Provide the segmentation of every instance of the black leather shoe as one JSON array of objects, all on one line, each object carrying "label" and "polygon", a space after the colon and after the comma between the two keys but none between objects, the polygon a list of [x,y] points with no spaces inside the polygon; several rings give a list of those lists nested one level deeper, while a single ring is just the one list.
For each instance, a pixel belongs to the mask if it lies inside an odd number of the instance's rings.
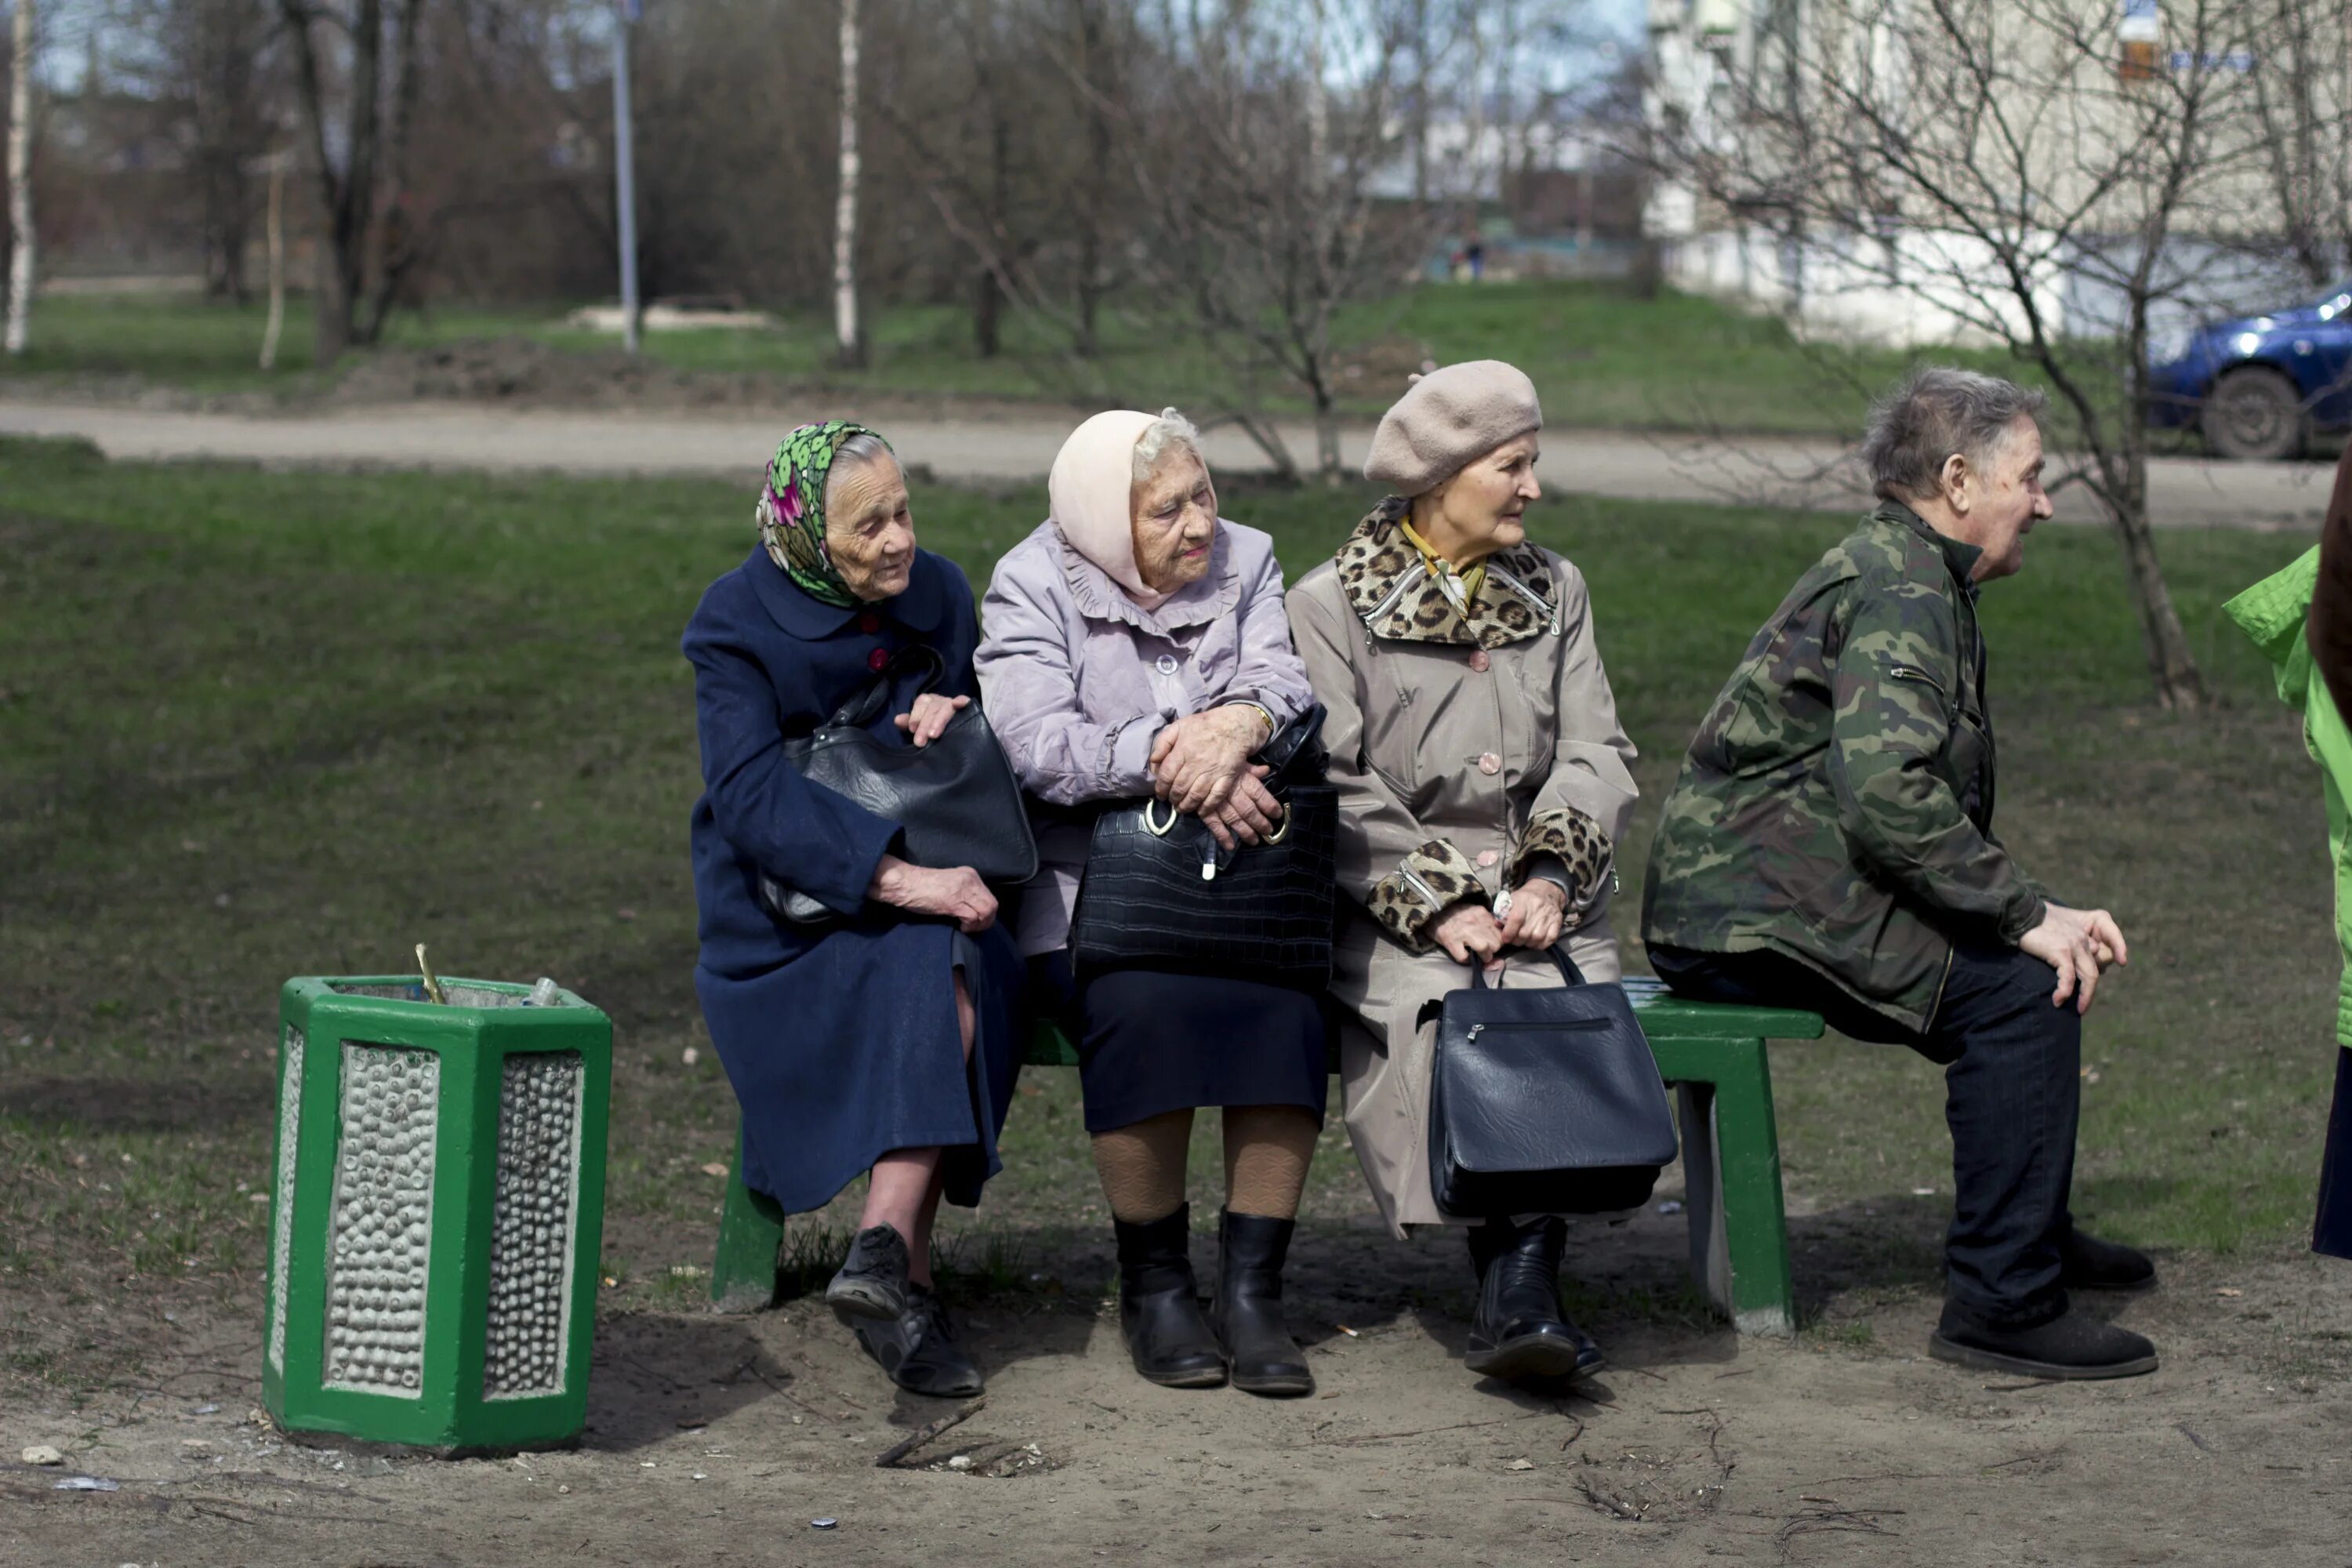
[{"label": "black leather shoe", "polygon": [[2043,1324],[2025,1329],[1994,1329],[1975,1322],[1948,1301],[1928,1347],[1933,1357],[1973,1367],[2044,1379],[2080,1380],[2127,1377],[2155,1371],[2159,1363],[2154,1345],[2142,1335],[2071,1310]]},{"label": "black leather shoe", "polygon": [[1222,1386],[1227,1380],[1226,1365],[1215,1336],[1200,1308],[1197,1282],[1189,1259],[1189,1205],[1160,1219],[1139,1225],[1113,1219],[1120,1271],[1120,1318],[1122,1331],[1137,1371],[1149,1381],[1171,1387],[1202,1388]]},{"label": "black leather shoe", "polygon": [[1232,1385],[1248,1393],[1271,1396],[1298,1396],[1311,1394],[1316,1384],[1303,1353],[1284,1325],[1281,1275],[1296,1222],[1224,1211],[1221,1219],[1221,1267],[1212,1323],[1220,1347],[1230,1364]]},{"label": "black leather shoe", "polygon": [[903,1237],[889,1225],[877,1225],[856,1235],[845,1260],[826,1288],[824,1300],[845,1325],[858,1319],[889,1323],[902,1318],[908,1310],[909,1254]]},{"label": "black leather shoe", "polygon": [[2154,1262],[2145,1254],[2123,1245],[2105,1241],[2078,1231],[2070,1231],[2061,1245],[2061,1283],[2064,1288],[2116,1291],[2137,1291],[2152,1288],[2157,1282]]},{"label": "black leather shoe", "polygon": [[877,1362],[898,1386],[915,1394],[938,1397],[967,1397],[979,1394],[985,1385],[979,1369],[957,1343],[941,1297],[925,1286],[908,1285],[908,1310],[895,1321],[856,1320],[850,1326],[861,1347]]},{"label": "black leather shoe", "polygon": [[1558,1274],[1565,1239],[1565,1224],[1556,1216],[1520,1227],[1497,1219],[1472,1228],[1469,1238],[1473,1262],[1481,1280],[1479,1301],[1469,1337],[1466,1363],[1474,1373],[1510,1380],[1567,1377],[1594,1372],[1602,1363],[1601,1349],[1560,1311],[1558,1295]]}]

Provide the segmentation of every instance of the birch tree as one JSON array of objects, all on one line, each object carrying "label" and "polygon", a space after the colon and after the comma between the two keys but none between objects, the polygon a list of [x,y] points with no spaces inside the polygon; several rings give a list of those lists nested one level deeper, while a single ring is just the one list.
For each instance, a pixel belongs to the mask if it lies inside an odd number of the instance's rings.
[{"label": "birch tree", "polygon": [[11,58],[11,78],[6,153],[11,245],[5,342],[5,353],[17,357],[26,353],[35,279],[36,236],[31,173],[36,15],[34,0],[16,0]]},{"label": "birch tree", "polygon": [[834,258],[834,296],[837,361],[846,368],[864,364],[865,353],[858,311],[856,268],[857,208],[861,169],[858,139],[859,0],[841,0],[838,183]]}]

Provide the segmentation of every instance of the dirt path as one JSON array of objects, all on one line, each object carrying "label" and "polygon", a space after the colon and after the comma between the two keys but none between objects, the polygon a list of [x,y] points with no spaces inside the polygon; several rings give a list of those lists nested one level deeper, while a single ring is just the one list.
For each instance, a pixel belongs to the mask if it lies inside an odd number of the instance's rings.
[{"label": "dirt path", "polygon": [[[2352,1504],[2352,1404],[2335,1362],[2312,1363],[2308,1347],[2352,1339],[2352,1269],[2296,1255],[2169,1264],[2162,1292],[2102,1307],[2159,1338],[2167,1365],[2151,1378],[2068,1387],[1968,1372],[1925,1359],[1933,1301],[1923,1289],[1879,1289],[1866,1310],[1832,1300],[1832,1326],[1798,1344],[1745,1340],[1670,1310],[1630,1317],[1628,1302],[1672,1289],[1680,1223],[1646,1214],[1624,1230],[1580,1229],[1575,1260],[1612,1366],[1576,1396],[1537,1396],[1472,1380],[1460,1370],[1462,1268],[1451,1247],[1395,1246],[1363,1226],[1321,1225],[1301,1243],[1291,1309],[1321,1384],[1318,1397],[1288,1404],[1150,1387],[1128,1369],[1112,1314],[1090,1290],[994,1299],[967,1311],[967,1335],[992,1373],[986,1408],[889,1471],[874,1457],[953,1405],[892,1396],[819,1305],[803,1301],[751,1318],[633,1313],[599,1323],[590,1433],[578,1451],[455,1463],[299,1447],[247,1418],[258,1397],[254,1302],[213,1310],[125,1297],[82,1331],[148,1342],[148,1374],[70,1409],[55,1390],[0,1405],[0,1562],[32,1563],[1460,1563],[1861,1564],[1886,1568],[2179,1563],[2343,1566]],[[1089,1252],[1053,1260],[1071,1279],[1104,1278],[1108,1258]],[[33,1442],[68,1449],[64,1469],[13,1462]],[[1800,1257],[1832,1249],[1818,1222],[1799,1218]],[[73,1473],[119,1481],[114,1492],[55,1490]]]},{"label": "dirt path", "polygon": [[[853,411],[835,406],[761,411],[616,412],[436,402],[335,407],[311,416],[256,416],[45,401],[0,400],[0,434],[87,437],[115,458],[215,458],[277,465],[374,466],[477,470],[708,475],[737,479],[756,472],[781,428],[802,418]],[[1866,502],[1860,478],[1832,444],[1795,441],[1717,441],[1670,436],[1559,430],[1546,432],[1545,482],[1564,490],[1637,500],[1730,501],[1853,510]],[[2160,525],[2315,528],[2327,499],[2328,468],[2312,464],[2244,465],[2166,458],[2151,464],[2151,505]],[[976,418],[901,407],[862,411],[887,432],[905,458],[948,480],[1023,481],[1043,478],[1073,418],[1009,406]],[[1228,428],[1210,434],[1210,461],[1223,472],[1263,470],[1264,454]],[[2094,516],[2088,496],[2055,485],[2062,519]],[[1349,463],[1360,463],[1370,432],[1348,431],[1341,448]],[[1296,453],[1312,451],[1311,431],[1292,428],[1284,437]]]}]

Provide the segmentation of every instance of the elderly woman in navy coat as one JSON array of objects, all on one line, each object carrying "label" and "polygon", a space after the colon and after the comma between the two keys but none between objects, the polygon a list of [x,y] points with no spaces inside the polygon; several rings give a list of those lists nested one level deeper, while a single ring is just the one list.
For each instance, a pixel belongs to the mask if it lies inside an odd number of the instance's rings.
[{"label": "elderly woman in navy coat", "polygon": [[[917,547],[904,478],[887,444],[863,426],[837,422],[795,429],[780,447],[757,509],[761,545],[708,590],[682,641],[695,671],[704,794],[694,811],[690,835],[701,929],[697,986],[710,1033],[743,1109],[743,1180],[792,1213],[820,1208],[860,1173],[871,1173],[857,1234],[825,1300],[900,1386],[934,1395],[978,1393],[981,1374],[960,1348],[932,1281],[929,1239],[940,1196],[970,1207],[999,1164],[995,1145],[1018,1068],[1015,1021],[1023,968],[990,890],[971,869],[917,868],[897,855],[899,826],[800,775],[783,756],[784,741],[810,731],[887,669],[898,650],[921,644],[941,655],[948,675],[935,691],[919,694],[919,672],[896,673],[875,731],[928,744],[974,696],[975,613],[970,588],[956,566]],[[764,908],[756,891],[761,874],[818,900],[836,918],[817,927],[787,922]]]}]

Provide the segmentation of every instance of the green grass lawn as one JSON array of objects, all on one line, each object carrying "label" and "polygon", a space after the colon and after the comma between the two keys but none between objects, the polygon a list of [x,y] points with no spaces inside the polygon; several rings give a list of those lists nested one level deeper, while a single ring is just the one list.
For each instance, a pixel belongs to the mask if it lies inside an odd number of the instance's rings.
[{"label": "green grass lawn", "polygon": [[[1549,422],[1559,426],[1853,434],[1871,390],[1890,383],[1916,355],[1805,350],[1780,322],[1671,291],[1644,301],[1601,283],[1522,282],[1422,286],[1351,313],[1342,335],[1355,346],[1341,367],[1347,414],[1375,418],[1424,358],[1443,363],[1496,356],[1522,365],[1538,384]],[[1152,341],[1117,311],[1107,320],[1105,356],[1078,372],[1034,324],[1013,317],[998,358],[978,358],[966,312],[954,307],[915,305],[879,310],[871,316],[871,364],[856,373],[835,366],[830,318],[788,313],[770,331],[700,330],[648,334],[646,353],[678,369],[772,375],[782,387],[824,386],[904,395],[1117,401],[1212,412],[1226,403],[1228,380],[1197,348]],[[51,296],[40,300],[29,355],[0,366],[0,392],[116,377],[205,393],[272,393],[293,401],[319,390],[308,300],[290,303],[277,372],[256,369],[265,310],[208,304],[191,296]],[[443,306],[394,317],[386,342],[396,348],[516,333],[565,351],[616,348],[617,339],[564,327],[562,308],[502,310]],[[1945,353],[1939,356],[2000,369],[1998,355]],[[1296,395],[1276,397],[1274,406],[1297,414],[1306,406]]]},{"label": "green grass lawn", "polygon": [[[690,679],[676,640],[704,584],[746,553],[745,496],[721,484],[259,473],[228,467],[110,465],[70,447],[0,442],[0,1288],[64,1295],[186,1279],[250,1300],[263,1254],[277,985],[290,973],[400,971],[423,940],[446,973],[524,980],[549,973],[603,1005],[617,1025],[610,1261],[647,1300],[683,1300],[707,1262],[733,1104],[696,1014],[686,818],[698,789]],[[2163,542],[2182,615],[2225,706],[2190,721],[2151,707],[2113,546],[2090,529],[2037,531],[2026,575],[1988,594],[2005,838],[2053,887],[2116,910],[2137,955],[2092,1016],[2077,1211],[2085,1225],[2143,1245],[2220,1250],[2283,1242],[2305,1226],[2326,1106],[2336,974],[2318,781],[2253,657],[2217,616],[2221,600],[2305,546],[2276,533],[2168,531]],[[1689,729],[1759,619],[1843,524],[1833,519],[1570,500],[1540,508],[1535,531],[1583,565],[1649,805],[1622,856],[1630,912],[1652,821]],[[1791,1198],[1926,1235],[1950,1192],[1937,1073],[1906,1051],[1831,1041],[1774,1056]],[[1008,1171],[961,1243],[968,1266],[999,1273],[1022,1234],[1102,1224],[1070,1073],[1032,1071],[1007,1136]],[[921,535],[976,578],[1041,515],[1038,493],[992,498],[932,487],[916,496]],[[1241,491],[1228,512],[1273,530],[1294,573],[1321,558],[1360,514],[1360,496]],[[1309,1204],[1323,1217],[1367,1209],[1334,1117]],[[1195,1200],[1215,1204],[1203,1157]]]}]

